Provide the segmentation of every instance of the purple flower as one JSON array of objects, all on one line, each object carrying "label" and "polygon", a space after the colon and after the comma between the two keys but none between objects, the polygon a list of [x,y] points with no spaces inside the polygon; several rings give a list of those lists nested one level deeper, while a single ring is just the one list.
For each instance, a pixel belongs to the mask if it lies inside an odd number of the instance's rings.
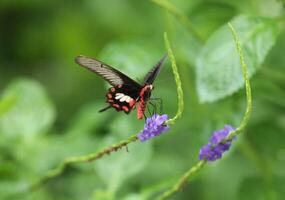
[{"label": "purple flower", "polygon": [[199,158],[201,160],[206,159],[204,160],[213,161],[221,158],[223,153],[229,149],[231,145],[231,141],[229,141],[225,143],[221,143],[229,134],[230,132],[234,131],[234,128],[233,127],[229,125],[225,125],[223,129],[216,131],[213,133],[209,140],[209,143],[205,145],[200,149]]},{"label": "purple flower", "polygon": [[222,152],[217,149],[213,148],[212,147],[210,144],[208,144],[204,145],[200,150],[200,152],[199,159],[201,160],[205,159],[209,161],[213,161],[217,159],[221,158],[222,154]]},{"label": "purple flower", "polygon": [[169,126],[168,125],[164,125],[164,123],[168,118],[168,116],[166,114],[162,115],[154,114],[152,117],[148,118],[147,119],[144,128],[137,136],[140,141],[143,142],[161,134],[162,133],[169,130]]}]

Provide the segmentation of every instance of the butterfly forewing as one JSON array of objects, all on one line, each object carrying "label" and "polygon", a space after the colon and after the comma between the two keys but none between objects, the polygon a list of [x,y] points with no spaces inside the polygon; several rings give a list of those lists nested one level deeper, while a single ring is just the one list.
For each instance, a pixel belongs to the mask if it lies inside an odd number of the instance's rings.
[{"label": "butterfly forewing", "polygon": [[127,85],[131,85],[134,87],[140,88],[140,84],[130,78],[121,72],[106,64],[100,61],[89,57],[83,56],[77,56],[75,59],[76,63],[96,73],[101,76],[113,86],[121,85],[125,84]]}]

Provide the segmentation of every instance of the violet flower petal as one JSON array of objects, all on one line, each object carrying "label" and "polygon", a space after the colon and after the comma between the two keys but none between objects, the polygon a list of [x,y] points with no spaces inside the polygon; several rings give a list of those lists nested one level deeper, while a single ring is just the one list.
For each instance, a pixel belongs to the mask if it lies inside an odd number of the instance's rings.
[{"label": "violet flower petal", "polygon": [[159,135],[163,133],[164,132],[168,131],[170,127],[167,125],[162,124],[168,119],[168,116],[166,114],[162,115],[154,114],[152,117],[148,118],[147,119],[144,128],[137,136],[140,141],[143,142]]},{"label": "violet flower petal", "polygon": [[224,143],[220,143],[229,135],[230,132],[234,130],[234,128],[233,127],[229,125],[225,125],[223,129],[216,131],[215,130],[209,140],[209,143],[205,145],[200,149],[199,158],[201,160],[205,159],[206,160],[210,161],[214,161],[221,158],[223,153],[228,150],[230,149],[231,143],[233,141],[229,141],[223,144]]}]

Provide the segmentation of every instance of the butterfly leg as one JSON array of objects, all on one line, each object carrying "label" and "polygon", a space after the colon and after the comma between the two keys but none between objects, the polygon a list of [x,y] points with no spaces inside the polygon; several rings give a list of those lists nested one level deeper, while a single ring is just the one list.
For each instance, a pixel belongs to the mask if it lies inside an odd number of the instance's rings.
[{"label": "butterfly leg", "polygon": [[112,107],[111,105],[108,106],[100,110],[99,111],[99,112],[103,112]]},{"label": "butterfly leg", "polygon": [[[147,106],[148,114],[151,115],[151,111],[149,107],[150,106]],[[150,104],[152,103],[150,102],[149,102]]]},{"label": "butterfly leg", "polygon": [[[150,100],[149,104],[153,107],[152,111],[153,111],[151,115],[155,115],[153,114],[157,113],[157,108],[156,104],[153,104]],[[149,111],[149,113],[150,113],[150,112]]]},{"label": "butterfly leg", "polygon": [[145,121],[146,123],[147,115],[146,117],[145,113],[143,113]]},{"label": "butterfly leg", "polygon": [[162,112],[163,114],[163,100],[160,98],[151,98],[148,100],[153,101],[158,101],[159,105],[159,109],[161,110],[159,110],[161,114]]}]

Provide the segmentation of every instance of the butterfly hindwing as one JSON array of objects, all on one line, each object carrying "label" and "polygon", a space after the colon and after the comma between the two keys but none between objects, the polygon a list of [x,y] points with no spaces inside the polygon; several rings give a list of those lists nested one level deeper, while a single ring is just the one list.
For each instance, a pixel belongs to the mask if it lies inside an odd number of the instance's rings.
[{"label": "butterfly hindwing", "polygon": [[123,111],[128,114],[135,106],[137,102],[138,102],[140,97],[139,96],[140,89],[137,88],[130,85],[122,84],[123,85],[118,85],[109,89],[108,93],[106,94],[107,100],[111,107],[115,108],[118,111]]}]

